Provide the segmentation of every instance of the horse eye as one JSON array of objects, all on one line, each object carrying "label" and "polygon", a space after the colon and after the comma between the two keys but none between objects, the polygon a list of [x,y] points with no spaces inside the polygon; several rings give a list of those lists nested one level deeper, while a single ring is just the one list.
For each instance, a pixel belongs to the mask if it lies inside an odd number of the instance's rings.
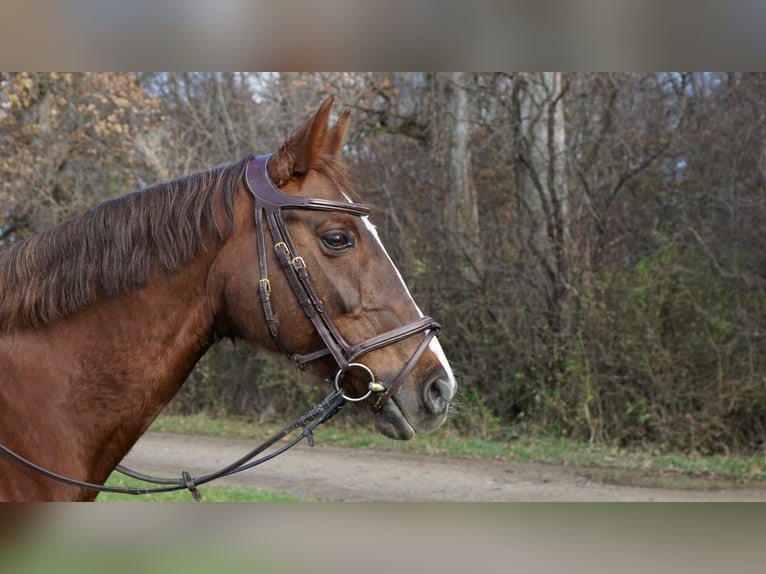
[{"label": "horse eye", "polygon": [[324,245],[328,248],[335,251],[339,251],[350,248],[355,246],[353,240],[348,233],[342,230],[334,230],[323,235],[321,239]]}]

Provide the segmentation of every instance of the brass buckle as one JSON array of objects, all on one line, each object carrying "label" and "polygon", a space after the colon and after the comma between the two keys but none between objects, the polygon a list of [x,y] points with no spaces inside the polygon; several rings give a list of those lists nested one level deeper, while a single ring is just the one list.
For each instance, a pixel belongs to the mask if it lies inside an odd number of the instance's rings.
[{"label": "brass buckle", "polygon": [[292,263],[293,267],[297,270],[301,268],[306,269],[307,267],[305,261],[302,257],[298,256],[297,256],[292,259]]},{"label": "brass buckle", "polygon": [[274,251],[279,252],[280,247],[284,249],[285,254],[289,257],[291,253],[290,254],[290,250],[288,246],[284,241],[280,241],[274,245]]}]

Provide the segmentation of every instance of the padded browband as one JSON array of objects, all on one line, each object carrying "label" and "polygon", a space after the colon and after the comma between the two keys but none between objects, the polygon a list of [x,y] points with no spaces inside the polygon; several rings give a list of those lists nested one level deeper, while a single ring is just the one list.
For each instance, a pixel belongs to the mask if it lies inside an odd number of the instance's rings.
[{"label": "padded browband", "polygon": [[309,198],[285,194],[274,185],[269,177],[267,167],[268,161],[272,154],[255,156],[249,161],[246,171],[246,182],[250,191],[259,201],[259,205],[264,208],[267,214],[278,211],[283,208],[298,208],[328,211],[339,211],[358,216],[368,215],[370,210],[367,205],[358,203],[337,201],[317,198]]}]

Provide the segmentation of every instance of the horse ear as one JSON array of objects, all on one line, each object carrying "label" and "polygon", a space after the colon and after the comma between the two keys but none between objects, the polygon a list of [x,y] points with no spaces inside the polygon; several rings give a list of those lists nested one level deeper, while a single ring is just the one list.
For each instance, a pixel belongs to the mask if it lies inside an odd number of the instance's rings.
[{"label": "horse ear", "polygon": [[280,147],[279,151],[273,156],[268,165],[269,174],[273,182],[278,186],[286,183],[291,179],[305,175],[310,169],[318,164],[321,156],[325,151],[325,144],[328,131],[328,120],[334,98],[330,95],[322,103],[315,114],[302,126],[296,130]]},{"label": "horse ear", "polygon": [[348,127],[350,115],[350,109],[346,108],[337,121],[328,131],[325,143],[325,153],[332,157],[339,157],[344,137]]}]

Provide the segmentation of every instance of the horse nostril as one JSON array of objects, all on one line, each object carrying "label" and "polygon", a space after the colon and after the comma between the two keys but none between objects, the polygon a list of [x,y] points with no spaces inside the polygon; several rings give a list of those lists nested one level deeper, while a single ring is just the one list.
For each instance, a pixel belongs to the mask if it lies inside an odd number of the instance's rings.
[{"label": "horse nostril", "polygon": [[444,413],[446,411],[451,395],[451,386],[448,380],[440,378],[435,378],[427,384],[425,390],[424,403],[426,407],[432,414],[437,415]]}]

